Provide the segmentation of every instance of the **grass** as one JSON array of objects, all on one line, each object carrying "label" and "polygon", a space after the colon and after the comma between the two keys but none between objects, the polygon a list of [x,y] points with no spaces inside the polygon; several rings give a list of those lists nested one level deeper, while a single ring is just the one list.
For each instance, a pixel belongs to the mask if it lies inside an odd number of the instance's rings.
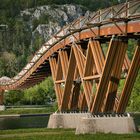
[{"label": "grass", "polygon": [[0,140],[34,140],[78,140],[76,139],[81,140],[113,140],[140,140],[140,133],[128,134],[121,134],[123,135],[115,134],[104,134],[100,133],[94,134],[76,135],[75,134],[75,130],[73,129],[54,129],[40,128],[37,128],[33,129],[27,129],[9,130],[1,130],[0,133]]},{"label": "grass", "polygon": [[31,114],[46,113],[55,112],[55,111],[54,107],[47,107],[45,108],[13,108],[7,109],[4,111],[0,111],[0,115],[8,115],[11,114],[9,115],[14,114]]}]

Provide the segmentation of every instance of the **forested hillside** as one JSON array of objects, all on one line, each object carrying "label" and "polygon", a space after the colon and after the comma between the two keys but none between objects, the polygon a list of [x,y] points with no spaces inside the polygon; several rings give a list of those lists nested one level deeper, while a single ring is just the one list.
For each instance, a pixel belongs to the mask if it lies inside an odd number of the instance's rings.
[{"label": "forested hillside", "polygon": [[[118,1],[119,0],[99,0],[101,1],[95,0],[0,0],[0,69],[0,77],[4,75],[11,77],[12,77],[20,71],[30,59],[41,44],[45,41],[43,37],[41,36],[36,37],[34,41],[33,38],[33,32],[40,27],[39,25],[47,24],[51,17],[49,17],[47,13],[42,15],[38,18],[31,19],[31,15],[27,13],[32,13],[37,10],[39,6],[48,5],[49,5],[53,8],[56,8],[55,5],[70,4],[76,4],[84,6],[83,11],[87,10],[91,10],[94,11],[101,8],[107,7],[114,4],[118,3]],[[66,22],[63,24],[61,24],[61,28],[62,27]],[[25,10],[25,14],[23,14],[24,9]],[[73,20],[69,20],[70,23]],[[119,1],[120,2],[124,1],[122,0],[123,1]]]},{"label": "forested hillside", "polygon": [[[85,14],[88,11],[95,11],[99,9],[111,6],[125,1],[126,0],[0,0],[0,77],[5,76],[12,77],[18,73],[27,63],[32,57],[36,51],[41,45],[43,43],[47,40],[49,36],[53,34],[66,24],[72,21],[78,17]],[[50,77],[46,81],[39,85],[24,91],[19,92],[15,91],[8,92],[6,95],[6,104],[45,104],[48,100],[52,100],[56,97],[54,95],[53,84]],[[140,74],[139,72],[132,95],[128,109],[131,111],[140,111]],[[133,52],[133,47],[134,43],[130,41],[129,46],[128,54],[131,59]],[[120,84],[120,89],[123,84],[123,80]],[[63,14],[65,16],[59,16]],[[49,86],[44,86],[47,84]]]}]

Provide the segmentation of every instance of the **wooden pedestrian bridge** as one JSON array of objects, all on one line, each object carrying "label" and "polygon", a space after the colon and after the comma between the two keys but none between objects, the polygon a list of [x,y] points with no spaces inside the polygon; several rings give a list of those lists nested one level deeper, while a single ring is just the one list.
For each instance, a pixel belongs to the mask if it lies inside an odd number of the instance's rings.
[{"label": "wooden pedestrian bridge", "polygon": [[[135,0],[128,2],[101,10],[77,19],[69,25],[67,25],[54,35],[44,44],[40,48],[28,64],[23,68],[21,72],[10,80],[0,84],[1,100],[2,98],[2,92],[6,90],[12,90],[25,89],[39,83],[47,77],[47,76],[52,75],[58,104],[58,111],[63,112],[77,110],[82,111],[86,110],[91,113],[97,114],[98,113],[124,113],[126,109],[131,93],[135,81],[139,70],[140,64],[140,0]],[[138,42],[132,60],[127,57],[128,39],[133,39]],[[119,83],[122,78],[125,79],[123,90],[118,92]],[[103,51],[103,44],[106,43],[107,52]]]}]

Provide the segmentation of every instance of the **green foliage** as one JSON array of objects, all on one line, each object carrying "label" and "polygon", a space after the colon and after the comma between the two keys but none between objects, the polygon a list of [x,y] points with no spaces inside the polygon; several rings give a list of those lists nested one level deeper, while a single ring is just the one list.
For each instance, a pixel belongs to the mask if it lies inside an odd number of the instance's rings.
[{"label": "green foliage", "polygon": [[48,104],[55,101],[55,95],[53,82],[51,77],[47,77],[49,78],[45,78],[47,79],[41,83],[40,84],[30,88],[23,91],[9,91],[5,93],[5,104],[8,105],[17,105],[24,104],[37,105],[41,105]]},{"label": "green foliage", "polygon": [[129,45],[128,46],[127,53],[130,60],[132,60],[133,55],[136,47],[137,45],[137,41],[136,40],[132,40],[130,39],[128,43]]},{"label": "green foliage", "polygon": [[46,104],[54,100],[55,99],[55,95],[53,82],[51,77],[48,77],[47,79],[38,85],[35,86],[28,89],[24,91],[24,95],[25,101],[29,104]]},{"label": "green foliage", "polygon": [[31,49],[32,54],[34,54],[38,48],[42,45],[42,42],[44,42],[43,38],[39,37],[41,36],[36,36],[36,40],[34,41],[32,46]]},{"label": "green foliage", "polygon": [[5,104],[8,105],[18,105],[22,104],[24,95],[23,92],[24,91],[8,91],[10,92],[6,92],[5,95]]}]

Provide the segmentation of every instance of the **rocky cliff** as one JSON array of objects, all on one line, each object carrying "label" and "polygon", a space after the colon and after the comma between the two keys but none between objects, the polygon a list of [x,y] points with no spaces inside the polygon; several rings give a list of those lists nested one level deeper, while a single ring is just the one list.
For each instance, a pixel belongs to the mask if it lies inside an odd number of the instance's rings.
[{"label": "rocky cliff", "polygon": [[64,25],[68,24],[79,17],[85,15],[87,11],[86,10],[83,6],[77,5],[71,5],[65,4],[67,5],[47,5],[21,11],[21,16],[23,19],[29,25],[32,32],[32,36],[34,41],[38,35],[42,37],[44,41],[48,40],[51,36],[61,29]]}]

